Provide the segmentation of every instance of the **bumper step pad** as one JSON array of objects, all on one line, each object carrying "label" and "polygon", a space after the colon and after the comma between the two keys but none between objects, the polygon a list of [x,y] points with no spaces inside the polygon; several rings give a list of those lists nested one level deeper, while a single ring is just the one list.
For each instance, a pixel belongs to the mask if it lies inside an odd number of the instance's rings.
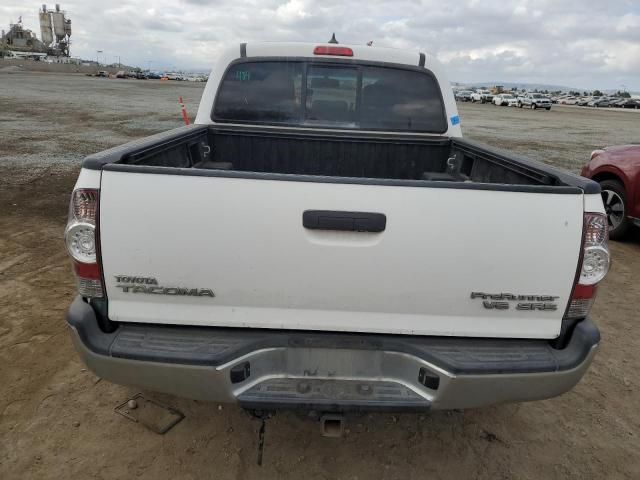
[{"label": "bumper step pad", "polygon": [[343,408],[347,408],[352,405],[367,409],[374,409],[378,407],[388,409],[390,404],[405,410],[415,408],[416,410],[429,408],[430,403],[426,399],[405,386],[395,382],[384,381],[334,380],[303,378],[276,378],[263,381],[240,394],[238,398],[239,405],[249,408],[312,408],[320,410],[336,410],[335,406],[339,405]]}]

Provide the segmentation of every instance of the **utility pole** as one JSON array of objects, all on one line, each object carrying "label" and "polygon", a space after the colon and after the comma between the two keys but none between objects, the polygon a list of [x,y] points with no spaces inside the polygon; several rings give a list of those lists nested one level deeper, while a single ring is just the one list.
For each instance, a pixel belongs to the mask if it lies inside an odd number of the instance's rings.
[{"label": "utility pole", "polygon": [[99,62],[99,54],[104,52],[101,50],[97,50],[96,53],[96,63],[99,70],[100,63]]}]

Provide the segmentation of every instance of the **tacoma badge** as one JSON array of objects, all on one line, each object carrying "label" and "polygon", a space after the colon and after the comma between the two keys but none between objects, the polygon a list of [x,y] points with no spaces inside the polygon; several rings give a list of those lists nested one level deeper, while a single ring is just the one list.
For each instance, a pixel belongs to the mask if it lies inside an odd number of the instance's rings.
[{"label": "tacoma badge", "polygon": [[156,277],[151,277],[115,275],[115,278],[118,283],[115,287],[122,289],[123,293],[137,293],[163,295],[196,296],[200,297],[207,296],[212,298],[215,296],[212,290],[203,288],[172,287],[159,286]]}]

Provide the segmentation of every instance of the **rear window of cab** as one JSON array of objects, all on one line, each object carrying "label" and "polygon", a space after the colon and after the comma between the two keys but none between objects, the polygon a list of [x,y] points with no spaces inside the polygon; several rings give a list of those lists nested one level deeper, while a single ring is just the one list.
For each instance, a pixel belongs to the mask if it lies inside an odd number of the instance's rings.
[{"label": "rear window of cab", "polygon": [[444,133],[447,129],[445,109],[437,79],[427,70],[416,70],[372,65],[306,62],[302,61],[250,61],[233,64],[226,72],[220,84],[211,119],[218,122],[247,123],[309,127],[320,126],[332,128],[439,133]]}]

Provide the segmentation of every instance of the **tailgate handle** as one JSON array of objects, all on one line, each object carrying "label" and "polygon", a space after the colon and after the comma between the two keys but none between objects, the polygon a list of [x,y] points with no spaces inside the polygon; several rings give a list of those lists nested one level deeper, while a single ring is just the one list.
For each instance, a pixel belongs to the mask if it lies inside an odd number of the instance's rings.
[{"label": "tailgate handle", "polygon": [[385,230],[386,226],[386,215],[378,213],[338,211],[316,210],[308,210],[303,212],[303,226],[308,229],[343,231],[366,232],[381,232]]}]

